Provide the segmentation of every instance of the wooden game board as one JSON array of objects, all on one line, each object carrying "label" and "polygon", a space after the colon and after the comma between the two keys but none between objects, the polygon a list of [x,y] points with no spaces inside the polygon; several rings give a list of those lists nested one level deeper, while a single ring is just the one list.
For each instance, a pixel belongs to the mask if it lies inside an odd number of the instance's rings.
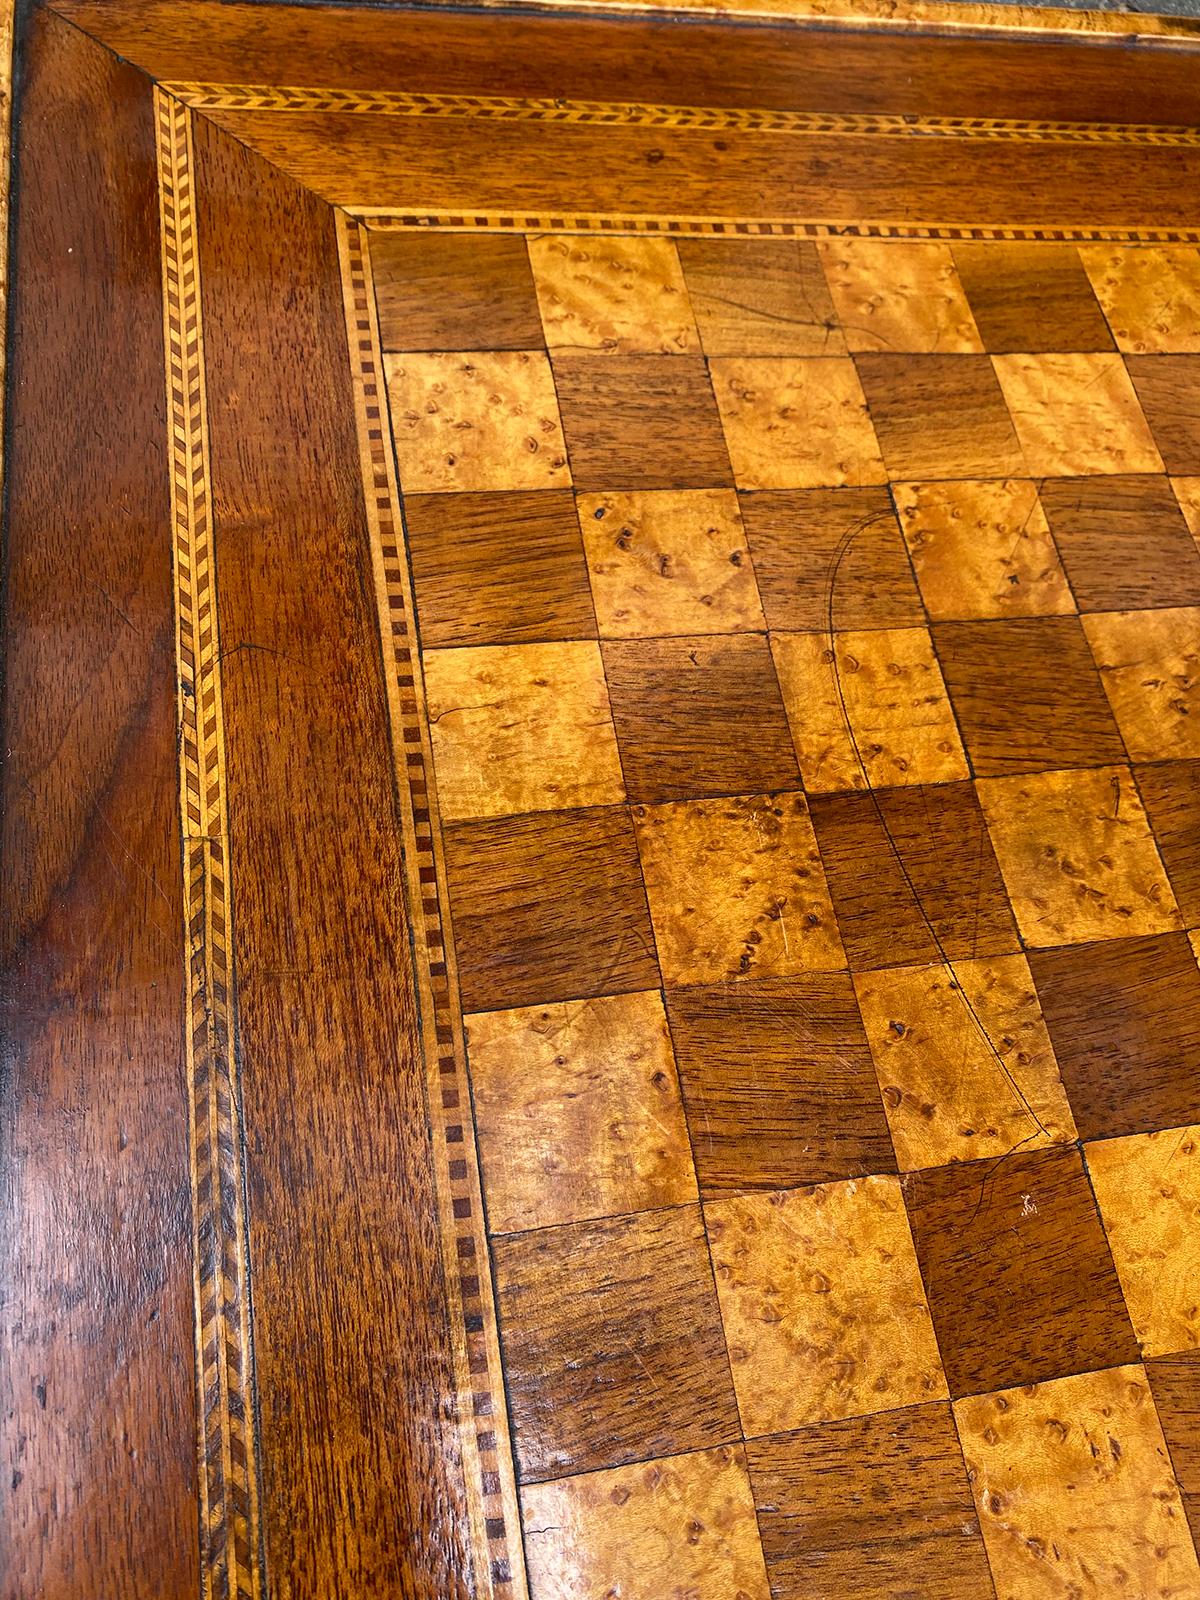
[{"label": "wooden game board", "polygon": [[1200,51],[1179,23],[1146,40],[1035,31],[1036,14],[748,20],[61,0],[20,20],[9,411],[5,818],[5,1269],[10,1295],[11,1595],[468,1600],[945,1600],[1200,1596],[1200,1098]]}]

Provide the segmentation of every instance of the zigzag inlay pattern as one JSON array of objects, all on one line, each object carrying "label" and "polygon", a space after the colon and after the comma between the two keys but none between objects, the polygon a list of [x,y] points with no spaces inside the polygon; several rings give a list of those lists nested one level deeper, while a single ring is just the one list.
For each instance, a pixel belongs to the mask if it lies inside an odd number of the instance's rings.
[{"label": "zigzag inlay pattern", "polygon": [[338,88],[174,82],[164,87],[197,110],[330,113],[639,126],[719,131],[878,136],[1029,142],[1187,146],[1200,145],[1200,129],[1181,125],[1123,124],[904,116],[867,113],[830,113],[747,108],[698,107],[656,104],[359,90]]},{"label": "zigzag inlay pattern", "polygon": [[187,1049],[194,1229],[194,1274],[199,1422],[198,1438],[203,1594],[207,1600],[261,1600],[264,1590],[257,1462],[240,1100],[234,1052],[230,909],[227,892],[228,837],[215,577],[209,506],[209,469],[200,292],[192,182],[191,112],[168,94],[156,93],[176,622],[180,773],[187,955]]}]

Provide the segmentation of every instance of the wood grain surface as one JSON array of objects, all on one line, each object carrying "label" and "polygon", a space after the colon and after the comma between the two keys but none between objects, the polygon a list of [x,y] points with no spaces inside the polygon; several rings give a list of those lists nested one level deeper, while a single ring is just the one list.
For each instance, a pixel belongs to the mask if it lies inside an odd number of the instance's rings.
[{"label": "wood grain surface", "polygon": [[5,627],[3,889],[3,1192],[0,1269],[4,1284],[5,1591],[16,1600],[148,1593],[181,1600],[199,1593],[189,1170],[183,1015],[184,944],[179,855],[171,566],[154,123],[149,80],[58,19],[40,12],[27,25],[20,121],[21,198],[17,210]]}]

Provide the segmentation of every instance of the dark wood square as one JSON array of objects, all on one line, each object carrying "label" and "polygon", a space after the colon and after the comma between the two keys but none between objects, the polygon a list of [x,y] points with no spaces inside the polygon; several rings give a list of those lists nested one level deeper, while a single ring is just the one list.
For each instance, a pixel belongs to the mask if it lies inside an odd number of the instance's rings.
[{"label": "dark wood square", "polygon": [[1200,405],[1196,402],[1200,389],[1200,354],[1126,356],[1125,363],[1167,472],[1178,475],[1200,474]]},{"label": "dark wood square", "polygon": [[1185,923],[1190,926],[1200,926],[1200,760],[1184,760],[1134,767],[1135,779],[1169,879]]},{"label": "dark wood square", "polygon": [[539,814],[454,825],[445,830],[446,864],[464,1010],[495,1010],[562,999],[659,987],[652,933],[631,821],[624,806]]},{"label": "dark wood square", "polygon": [[768,792],[801,785],[793,744],[768,644],[761,635],[606,641],[602,647],[614,723],[629,800],[648,803],[709,796]]},{"label": "dark wood square", "polygon": [[988,356],[859,354],[855,359],[870,414],[891,479],[1016,477],[1025,476],[1025,461],[1000,386]]},{"label": "dark wood square", "polygon": [[1078,1148],[1074,1147],[1015,1153],[998,1160],[936,1167],[909,1175],[904,1193],[915,1245],[951,1394],[956,1397],[1022,1385],[1139,1360],[1139,1351]]},{"label": "dark wood square", "polygon": [[1200,1541],[1200,1351],[1189,1350],[1145,1361],[1146,1372],[1193,1538]]},{"label": "dark wood square", "polygon": [[370,252],[383,349],[398,352],[532,349],[544,346],[542,325],[525,239],[518,236],[413,231],[371,233]]},{"label": "dark wood square", "polygon": [[1200,971],[1186,935],[1181,933],[1029,951],[1028,959],[1079,1134],[1084,1139],[1151,1131],[1197,1121],[1197,1085],[1200,1081]]},{"label": "dark wood square", "polygon": [[840,1420],[746,1443],[771,1591],[776,1596],[861,1600],[920,1596],[922,1600],[977,1600],[993,1591],[984,1547],[950,1406],[941,1402]]},{"label": "dark wood square", "polygon": [[1041,503],[1080,611],[1127,610],[1154,607],[1191,606],[1200,603],[1200,556],[1167,477],[1151,475],[1107,476],[1047,479],[1040,486]]},{"label": "dark wood square", "polygon": [[594,638],[597,631],[586,564],[573,495],[568,491],[412,495],[404,503],[420,636],[426,648]]},{"label": "dark wood square", "polygon": [[1119,763],[1125,759],[1124,747],[1079,619],[1075,616],[935,624],[931,631],[944,678],[975,775],[990,776]]},{"label": "dark wood square", "polygon": [[830,627],[830,606],[834,629],[895,628],[924,624],[924,612],[888,489],[874,488],[741,492],[739,500],[765,615],[771,630],[824,631]]},{"label": "dark wood square", "polygon": [[545,1229],[495,1240],[493,1250],[508,1396],[520,1473],[526,1481],[537,1481],[739,1440],[740,1427],[701,1213],[696,1205]]},{"label": "dark wood square", "polygon": [[739,240],[680,239],[677,248],[705,353],[709,356],[818,356],[844,353],[844,343],[815,245],[811,241],[778,239]]},{"label": "dark wood square", "polygon": [[751,1189],[778,1189],[897,1170],[878,1086],[851,981],[842,972],[667,991],[667,1005],[700,1188],[704,1198]]},{"label": "dark wood square", "polygon": [[732,484],[732,471],[705,361],[699,358],[644,355],[609,357],[554,356],[553,368],[573,481],[577,488],[600,490],[721,487]]},{"label": "dark wood square", "polygon": [[1017,932],[981,810],[970,782],[809,797],[810,812],[845,950],[852,970],[939,961],[943,952],[952,959],[1007,953],[1018,949]]},{"label": "dark wood square", "polygon": [[1044,353],[1109,351],[1115,348],[1111,333],[1075,245],[1014,242],[955,244],[952,254],[985,349],[993,353]]}]

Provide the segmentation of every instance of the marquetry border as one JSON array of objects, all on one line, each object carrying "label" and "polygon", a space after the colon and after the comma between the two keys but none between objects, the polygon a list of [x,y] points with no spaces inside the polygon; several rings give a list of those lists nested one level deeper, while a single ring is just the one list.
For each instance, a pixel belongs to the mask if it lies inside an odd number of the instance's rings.
[{"label": "marquetry border", "polygon": [[502,1600],[520,1600],[528,1594],[513,1463],[449,908],[444,891],[445,871],[422,677],[416,642],[408,555],[393,453],[382,354],[365,229],[339,211],[337,233],[362,474],[387,687],[422,1038],[428,1083],[428,1104],[458,1396],[458,1423],[480,1593]]},{"label": "marquetry border", "polygon": [[201,1563],[203,1600],[261,1600],[265,1589],[252,1337],[241,1093],[234,1042],[233,931],[228,886],[229,840],[215,571],[210,510],[210,477],[199,271],[194,203],[191,111],[155,89],[160,209],[176,647],[186,967],[186,1053],[192,1193]]},{"label": "marquetry border", "polygon": [[739,239],[770,237],[809,239],[849,237],[904,240],[1073,243],[1104,242],[1148,245],[1200,243],[1200,229],[1045,228],[890,221],[831,221],[766,218],[672,217],[602,213],[579,215],[567,212],[534,214],[388,210],[347,206],[344,213],[362,222],[371,231],[441,230],[534,233],[694,236]]},{"label": "marquetry border", "polygon": [[345,88],[169,82],[161,86],[194,109],[207,110],[449,118],[610,126],[635,126],[722,132],[885,137],[1045,143],[1192,146],[1200,144],[1200,128],[1181,125],[1097,123],[911,116],[870,113],[840,113],[758,108],[721,107],[424,93],[389,90],[367,91]]}]

